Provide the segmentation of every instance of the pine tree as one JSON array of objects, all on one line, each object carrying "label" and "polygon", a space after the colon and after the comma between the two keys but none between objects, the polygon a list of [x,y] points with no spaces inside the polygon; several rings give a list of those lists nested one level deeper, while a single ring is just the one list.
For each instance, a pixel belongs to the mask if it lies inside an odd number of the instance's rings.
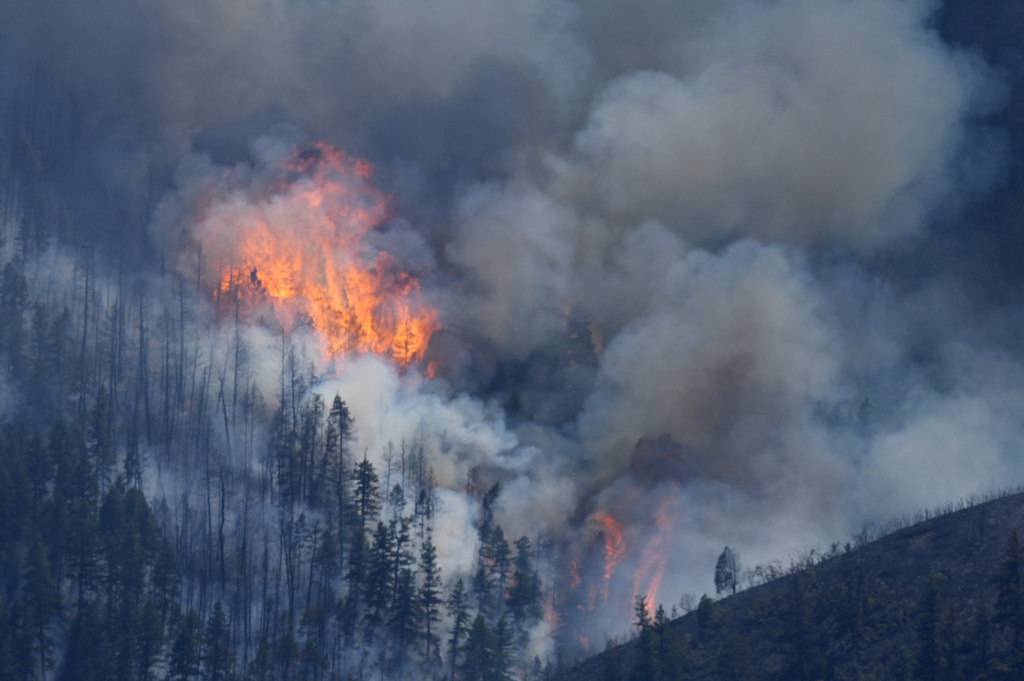
[{"label": "pine tree", "polygon": [[201,621],[196,611],[190,609],[182,621],[171,649],[169,666],[170,678],[176,681],[190,681],[199,674],[202,642],[201,637]]},{"label": "pine tree", "polygon": [[737,556],[733,550],[726,546],[716,562],[714,579],[716,588],[716,594],[720,594],[727,591],[735,594],[738,588],[739,582],[739,561]]},{"label": "pine tree", "polygon": [[702,637],[708,634],[715,620],[715,602],[704,593],[699,601],[696,612],[697,616],[698,632]]},{"label": "pine tree", "polygon": [[425,654],[428,664],[432,664],[432,654],[437,657],[437,636],[435,626],[440,619],[441,591],[441,577],[440,568],[437,561],[437,552],[429,533],[424,540],[421,550],[419,567],[422,581],[419,592],[420,608],[424,630]]},{"label": "pine tree", "polygon": [[489,557],[491,564],[490,581],[496,589],[497,597],[496,603],[498,616],[502,615],[507,595],[506,590],[510,573],[512,556],[510,546],[504,535],[504,531],[500,526],[496,526],[490,535]]},{"label": "pine tree", "polygon": [[652,625],[649,609],[648,599],[647,595],[639,595],[635,597],[634,608],[634,625],[640,633],[647,631]]},{"label": "pine tree", "polygon": [[37,535],[30,542],[25,582],[26,621],[32,633],[32,645],[40,665],[43,681],[45,681],[47,670],[52,669],[54,664],[54,642],[50,634],[52,624],[59,607],[59,595],[50,571],[50,563],[46,556],[42,538]]},{"label": "pine tree", "polygon": [[94,468],[97,474],[101,490],[106,491],[111,481],[111,474],[116,460],[116,456],[111,429],[111,422],[112,418],[106,389],[102,387],[98,391],[89,420],[89,429],[88,450]]},{"label": "pine tree", "polygon": [[392,591],[391,601],[396,600],[400,575],[401,571],[412,567],[415,563],[415,557],[412,551],[411,522],[409,518],[393,518],[389,523],[389,532],[391,539],[391,554],[390,559],[392,576],[391,577]]},{"label": "pine tree", "polygon": [[[100,681],[110,678],[113,674],[113,655],[105,635],[106,628],[99,612],[99,607],[94,601],[85,601],[79,605],[77,614],[72,623],[61,670],[58,679],[62,681]],[[1,677],[7,679],[26,678],[19,675],[0,673]]]},{"label": "pine tree", "polygon": [[335,496],[337,523],[337,532],[339,539],[339,553],[338,557],[339,571],[344,571],[344,550],[349,529],[347,521],[349,499],[348,498],[348,446],[354,435],[354,421],[347,406],[340,396],[336,393],[328,417],[328,424],[325,436],[325,446],[333,473],[333,482],[335,486]]},{"label": "pine tree", "polygon": [[420,623],[421,615],[420,606],[413,573],[409,568],[404,568],[399,572],[396,595],[391,618],[389,622],[389,628],[392,633],[392,639],[397,645],[396,666],[401,667],[404,662],[406,650],[415,640]]},{"label": "pine tree", "polygon": [[491,681],[491,674],[493,667],[493,661],[494,650],[492,644],[492,635],[482,614],[478,614],[469,630],[464,650],[464,658],[461,668],[460,681]]},{"label": "pine tree", "polygon": [[491,667],[488,674],[487,679],[497,681],[510,681],[514,678],[513,671],[515,663],[515,644],[514,633],[509,625],[506,617],[501,617],[491,634]]},{"label": "pine tree", "polygon": [[513,585],[510,591],[506,602],[510,614],[520,628],[524,628],[527,621],[531,619],[539,619],[541,615],[540,601],[541,597],[540,581],[533,562],[533,552],[530,540],[525,536],[517,540],[515,545],[517,550],[513,578]]},{"label": "pine tree", "polygon": [[377,518],[380,508],[379,486],[377,474],[371,462],[365,457],[356,467],[354,481],[355,526],[353,530],[352,543],[349,559],[349,575],[350,589],[354,589],[353,593],[358,594],[359,589],[365,584],[367,567],[366,563],[368,543],[367,538],[371,525]]},{"label": "pine tree", "polygon": [[326,662],[323,648],[326,631],[326,614],[323,609],[309,605],[304,612],[300,624],[300,634],[304,642],[302,648],[301,657],[304,669],[303,678],[307,677],[311,672],[314,678],[319,678]]},{"label": "pine tree", "polygon": [[13,263],[8,262],[4,267],[0,281],[0,351],[5,351],[11,378],[18,379],[24,377],[26,360],[25,335],[25,319],[29,301],[27,280]]},{"label": "pine tree", "polygon": [[658,661],[656,657],[659,646],[657,640],[658,636],[653,625],[649,609],[648,599],[646,595],[637,595],[634,604],[634,625],[638,631],[638,639],[636,647],[636,657],[632,668],[631,679],[635,681],[644,681],[655,678],[655,671],[658,667]]},{"label": "pine tree", "polygon": [[452,630],[448,642],[448,654],[453,681],[455,679],[458,666],[458,657],[462,649],[463,638],[466,634],[469,623],[468,596],[463,579],[459,578],[454,586],[447,602],[447,612],[452,622]]},{"label": "pine tree", "polygon": [[275,664],[281,671],[281,678],[285,681],[290,681],[292,669],[300,657],[301,653],[293,631],[290,629],[277,640],[275,654]]},{"label": "pine tree", "polygon": [[266,638],[263,638],[258,645],[252,660],[249,664],[246,674],[246,678],[250,681],[273,681],[274,675],[273,676],[274,662],[270,645]]},{"label": "pine tree", "polygon": [[392,539],[391,534],[383,522],[379,520],[374,538],[374,542],[370,551],[366,585],[365,599],[368,610],[366,621],[371,634],[382,619],[383,613],[389,606],[392,595],[392,580],[391,564],[392,552]]},{"label": "pine tree", "polygon": [[234,653],[230,644],[230,632],[228,620],[223,610],[220,600],[217,600],[207,623],[202,654],[202,660],[204,675],[204,681],[230,681],[233,675],[234,659]]},{"label": "pine tree", "polygon": [[164,641],[164,633],[163,622],[157,604],[152,600],[147,600],[142,610],[137,638],[138,649],[137,654],[140,681],[145,681],[153,678],[151,668],[158,662]]},{"label": "pine tree", "polygon": [[492,616],[494,603],[493,594],[493,587],[490,578],[489,572],[484,564],[480,562],[473,577],[472,584],[472,591],[479,611],[487,617]]}]

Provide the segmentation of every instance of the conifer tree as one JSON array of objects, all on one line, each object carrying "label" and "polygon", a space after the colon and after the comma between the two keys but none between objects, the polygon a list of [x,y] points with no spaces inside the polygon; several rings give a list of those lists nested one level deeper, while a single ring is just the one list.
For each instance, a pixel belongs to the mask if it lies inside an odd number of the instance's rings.
[{"label": "conifer tree", "polygon": [[348,483],[348,446],[354,435],[354,421],[346,404],[339,394],[336,394],[328,415],[328,424],[325,436],[325,447],[332,472],[335,495],[337,530],[339,541],[338,563],[340,572],[344,570],[346,539],[349,533],[348,520],[349,494]]},{"label": "conifer tree", "polygon": [[226,615],[223,610],[220,600],[217,600],[207,623],[202,655],[202,660],[204,675],[204,681],[230,681],[234,664],[234,652],[231,646],[229,625]]},{"label": "conifer tree", "polygon": [[515,663],[515,642],[514,633],[508,622],[506,617],[501,617],[491,633],[491,667],[487,678],[496,681],[511,681],[514,677],[513,670]]},{"label": "conifer tree", "polygon": [[436,625],[440,619],[441,591],[441,576],[437,558],[437,552],[429,533],[424,540],[421,550],[419,571],[422,582],[419,591],[420,607],[424,632],[425,654],[428,664],[432,664],[432,657],[437,656],[437,640]]},{"label": "conifer tree", "polygon": [[503,613],[507,595],[506,590],[510,573],[512,555],[509,544],[504,535],[504,531],[500,526],[496,526],[490,535],[489,558],[491,562],[490,576],[489,580],[496,592],[496,614],[499,618]]},{"label": "conifer tree", "polygon": [[139,621],[139,630],[136,638],[138,647],[137,656],[140,681],[147,681],[153,678],[151,669],[159,660],[164,641],[164,631],[163,622],[157,604],[152,600],[146,600]]},{"label": "conifer tree", "polygon": [[714,580],[716,588],[716,594],[720,594],[724,592],[736,593],[739,583],[739,573],[740,571],[738,558],[733,550],[726,546],[716,562]]},{"label": "conifer tree", "polygon": [[453,681],[455,679],[458,666],[458,656],[462,652],[463,638],[466,634],[469,623],[468,594],[463,580],[459,577],[454,586],[447,602],[447,612],[452,622],[451,634],[448,640],[448,656]]},{"label": "conifer tree", "polygon": [[53,621],[59,607],[59,596],[56,585],[51,575],[51,566],[46,556],[42,538],[36,534],[30,542],[25,583],[26,622],[32,634],[32,646],[36,653],[43,680],[45,681],[47,671],[54,667],[54,642],[50,632]]},{"label": "conifer tree", "polygon": [[169,666],[170,678],[176,681],[190,681],[198,675],[202,649],[201,621],[195,610],[190,609],[183,619],[171,649]]},{"label": "conifer tree", "polygon": [[366,583],[365,599],[368,610],[366,617],[367,626],[371,634],[382,619],[384,611],[389,607],[392,595],[392,574],[391,570],[392,548],[392,541],[391,534],[383,521],[379,521],[374,536],[374,542],[370,552]]},{"label": "conifer tree", "polygon": [[371,523],[376,520],[380,505],[378,478],[373,466],[364,454],[363,460],[356,466],[354,477],[354,506],[355,514],[348,561],[348,595],[346,600],[345,631],[350,641],[355,621],[360,615],[364,593],[368,588],[368,580],[369,574],[368,563],[371,546],[367,537],[371,530]]},{"label": "conifer tree", "polygon": [[530,540],[524,536],[515,542],[516,550],[516,555],[514,572],[512,580],[513,584],[507,599],[507,605],[510,614],[519,626],[523,627],[528,619],[538,619],[541,615],[540,605],[541,595],[540,579],[534,566],[533,553]]},{"label": "conifer tree", "polygon": [[472,590],[478,610],[486,617],[491,617],[493,610],[493,587],[491,581],[489,572],[484,564],[480,562],[473,577],[472,584]]},{"label": "conifer tree", "polygon": [[257,646],[255,654],[249,664],[246,674],[246,678],[250,681],[272,681],[273,677],[274,662],[270,645],[266,638],[263,638]]},{"label": "conifer tree", "polygon": [[484,616],[478,613],[469,629],[464,650],[464,658],[461,668],[460,681],[491,681],[491,675],[493,668],[493,657],[492,634],[487,625]]},{"label": "conifer tree", "polygon": [[396,595],[393,604],[392,615],[388,625],[392,635],[392,639],[397,645],[398,658],[396,662],[399,667],[404,661],[405,651],[415,640],[422,615],[415,584],[415,578],[411,569],[405,567],[399,572]]},{"label": "conifer tree", "polygon": [[409,569],[415,564],[415,557],[412,551],[411,523],[409,518],[392,518],[388,529],[391,540],[391,554],[389,558],[390,563],[392,592],[391,598],[392,602],[397,599],[399,576],[402,570]]},{"label": "conifer tree", "polygon": [[[97,603],[88,600],[79,604],[77,614],[72,623],[62,664],[58,679],[62,681],[101,681],[108,678],[112,672],[112,652],[108,647],[104,624]],[[0,666],[0,678],[21,679],[27,675],[12,673],[11,669]]]}]

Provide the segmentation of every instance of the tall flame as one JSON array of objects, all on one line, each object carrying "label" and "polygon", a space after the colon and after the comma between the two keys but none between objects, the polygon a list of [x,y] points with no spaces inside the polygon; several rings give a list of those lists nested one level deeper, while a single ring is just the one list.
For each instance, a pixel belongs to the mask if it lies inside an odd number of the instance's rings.
[{"label": "tall flame", "polygon": [[372,249],[366,236],[387,217],[387,200],[370,183],[371,165],[322,143],[298,152],[282,167],[283,179],[255,196],[239,190],[210,205],[197,224],[196,235],[218,273],[221,293],[235,293],[240,304],[261,311],[266,307],[287,330],[307,321],[323,335],[329,356],[368,353],[386,356],[401,366],[422,359],[431,335],[439,326],[437,312],[422,301],[419,282],[392,254]]},{"label": "tall flame", "polygon": [[609,588],[611,579],[626,547],[620,523],[607,513],[599,510],[594,516],[595,520],[601,524],[604,537],[605,564],[604,579],[604,584],[602,588],[602,596],[607,600],[609,593]]},{"label": "tall flame", "polygon": [[646,595],[650,603],[657,603],[662,578],[670,553],[673,527],[678,519],[678,500],[673,486],[672,493],[662,494],[655,520],[656,532],[651,536],[643,550],[634,578],[634,601],[639,596]]}]

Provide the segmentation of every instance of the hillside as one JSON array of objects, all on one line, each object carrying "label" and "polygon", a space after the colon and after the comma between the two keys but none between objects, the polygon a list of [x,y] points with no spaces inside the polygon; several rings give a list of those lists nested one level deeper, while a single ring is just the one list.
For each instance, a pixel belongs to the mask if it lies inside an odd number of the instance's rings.
[{"label": "hillside", "polygon": [[629,632],[633,594],[681,594],[705,583],[723,544],[758,557],[896,513],[1024,481],[1024,229],[1024,0],[677,0],[493,0],[272,0],[245,2],[0,1],[0,358],[0,681],[546,681],[565,671],[567,679],[1012,678],[1024,643],[1024,569],[1006,551],[1022,513],[1015,497],[860,541],[744,573],[744,590],[676,621],[638,606],[638,638],[568,672],[608,632]]},{"label": "hillside", "polygon": [[838,679],[976,679],[1019,678],[1024,588],[1020,548],[1012,544],[1015,532],[1024,520],[1024,494],[1019,493],[923,521],[868,543],[805,555],[782,577],[713,603],[706,601],[697,610],[675,620],[654,625],[629,642],[587,660],[557,678],[561,681],[648,679],[756,679],[761,680]]}]

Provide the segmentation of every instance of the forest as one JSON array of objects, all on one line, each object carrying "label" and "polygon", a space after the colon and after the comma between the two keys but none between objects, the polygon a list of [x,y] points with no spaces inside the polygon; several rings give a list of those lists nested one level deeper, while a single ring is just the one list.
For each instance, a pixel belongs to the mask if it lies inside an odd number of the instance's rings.
[{"label": "forest", "polygon": [[[210,354],[211,322],[195,318],[189,282],[179,281],[172,299],[156,301],[132,285],[113,292],[98,287],[96,271],[83,256],[73,264],[68,298],[35,299],[16,263],[6,264],[0,289],[0,350],[12,385],[25,394],[26,406],[0,423],[0,513],[3,599],[0,603],[0,677],[7,679],[316,679],[437,678],[458,673],[461,679],[508,678],[515,670],[540,679],[553,660],[525,657],[544,599],[535,562],[544,544],[525,536],[510,541],[488,512],[499,488],[482,490],[483,515],[472,529],[480,539],[471,581],[442,574],[433,540],[436,493],[426,449],[445,446],[444,433],[425,433],[422,440],[388,445],[382,471],[351,446],[358,428],[339,394],[329,404],[309,387],[317,380],[311,363],[282,335],[280,389],[272,409],[254,384],[244,342],[237,336],[225,355]],[[154,505],[145,492],[153,477],[165,491]]]},{"label": "forest", "polygon": [[[499,492],[498,484],[477,491],[469,469],[465,494],[478,496],[484,513],[468,531],[479,539],[471,581],[442,572],[433,540],[436,491],[430,457],[447,446],[444,433],[425,430],[416,441],[388,442],[381,470],[353,446],[357,429],[376,425],[355,423],[341,394],[329,401],[310,388],[317,382],[315,365],[302,346],[281,333],[279,391],[268,398],[259,390],[236,312],[233,326],[202,300],[197,284],[178,278],[172,287],[153,287],[137,276],[111,277],[90,250],[62,249],[41,226],[49,216],[28,210],[14,239],[17,256],[4,264],[0,293],[0,348],[7,390],[18,394],[14,414],[0,416],[0,677],[7,679],[283,679],[460,678],[465,679],[540,678],[551,671],[552,657],[527,656],[546,601],[537,567],[544,538],[507,538],[489,510]],[[29,286],[25,261],[40,263],[46,284]],[[235,296],[234,289],[221,293],[221,308]],[[16,197],[33,199],[31,186]]]},{"label": "forest", "polygon": [[[754,579],[749,588],[718,601],[706,596],[684,617],[669,619],[660,606],[654,613],[644,597],[635,601],[633,638],[579,664],[558,677],[562,681],[681,681],[771,681],[889,679],[900,681],[1000,681],[1020,678],[1024,665],[1024,554],[1021,549],[1020,521],[1024,495],[1019,488],[995,493],[983,499],[959,500],[892,525],[877,537],[857,536],[850,542],[802,551],[784,568],[777,566],[767,580]],[[768,565],[746,571],[763,573]]]},{"label": "forest", "polygon": [[[986,530],[984,570],[921,554],[926,541],[883,556],[865,543],[787,572],[778,561],[789,551],[846,537],[927,505],[981,494],[1024,477],[1024,336],[1021,209],[1024,204],[1024,1],[758,0],[627,3],[623,0],[264,0],[258,1],[0,0],[0,411],[0,680],[467,681],[682,678],[780,679],[986,678],[1017,673],[1024,628],[1024,573],[1008,520]],[[915,554],[930,568],[908,587],[892,577]],[[697,599],[715,583],[726,599]],[[982,540],[964,529],[963,553]]]}]

